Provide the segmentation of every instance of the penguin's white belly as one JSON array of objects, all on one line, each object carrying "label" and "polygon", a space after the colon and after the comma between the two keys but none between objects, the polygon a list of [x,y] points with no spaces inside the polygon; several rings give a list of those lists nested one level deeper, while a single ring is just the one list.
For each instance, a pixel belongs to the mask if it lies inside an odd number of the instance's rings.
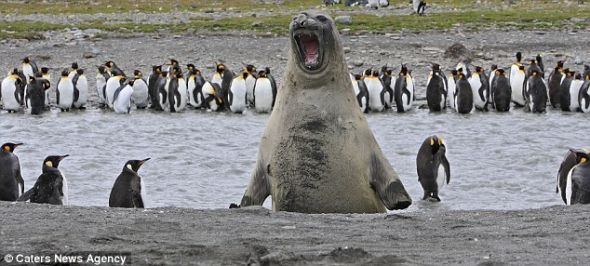
[{"label": "penguin's white belly", "polygon": [[147,84],[142,80],[139,80],[139,79],[134,82],[133,87],[133,91],[132,98],[133,102],[136,106],[140,108],[144,108],[147,107],[149,99],[148,88]]},{"label": "penguin's white belly", "polygon": [[438,168],[437,179],[438,191],[440,191],[442,189],[446,182],[447,176],[446,178],[446,173],[443,165],[441,163]]},{"label": "penguin's white belly", "polygon": [[247,87],[246,82],[242,79],[240,80],[234,80],[230,89],[230,90],[232,94],[232,99],[231,103],[230,108],[231,111],[237,113],[243,112],[246,108],[246,92],[247,90],[246,85]]},{"label": "penguin's white belly", "polygon": [[5,110],[16,111],[20,109],[20,105],[15,95],[16,90],[16,86],[14,81],[8,79],[4,79],[2,83],[2,87],[1,89],[2,95],[2,99],[3,107]]},{"label": "penguin's white belly", "polygon": [[478,108],[484,108],[486,102],[480,96],[479,91],[482,86],[482,84],[479,78],[471,78],[468,80],[472,89],[473,96],[474,100],[474,106]]},{"label": "penguin's white belly", "polygon": [[381,94],[383,90],[383,87],[378,80],[367,80],[365,81],[367,88],[369,92],[369,107],[371,111],[373,111],[380,112],[384,110],[384,104],[382,100],[381,99]]},{"label": "penguin's white belly", "polygon": [[187,84],[188,98],[188,102],[191,106],[196,107],[200,107],[197,102],[197,98],[196,100],[194,96],[194,91],[196,88],[196,83],[194,79],[195,78],[189,78]]},{"label": "penguin's white belly", "polygon": [[184,110],[186,107],[188,99],[186,83],[183,81],[178,83],[178,92],[180,96],[180,98],[176,100],[175,110],[176,112],[180,112]]},{"label": "penguin's white belly", "polygon": [[270,80],[266,79],[259,79],[256,84],[254,91],[254,98],[255,102],[254,104],[257,112],[270,112],[272,108],[273,95]]},{"label": "penguin's white belly", "polygon": [[59,92],[59,100],[58,107],[62,109],[68,109],[72,107],[74,98],[74,91],[73,84],[70,82],[60,82],[57,89]]},{"label": "penguin's white belly", "polygon": [[63,178],[62,183],[62,193],[63,191],[62,203],[64,206],[68,206],[69,204],[69,189],[67,180],[65,176],[61,170],[60,170],[62,178]]},{"label": "penguin's white belly", "polygon": [[113,106],[115,112],[118,113],[125,113],[125,114],[130,112],[131,104],[131,98],[133,93],[133,89],[128,85],[121,90],[114,101]]},{"label": "penguin's white belly", "polygon": [[102,90],[103,90],[103,88],[106,84],[106,82],[103,76],[101,75],[97,75],[96,82],[96,91],[99,99],[99,103],[105,103],[105,97]]},{"label": "penguin's white belly", "polygon": [[515,75],[510,77],[510,83],[512,90],[512,100],[520,105],[524,105],[525,103],[524,97],[523,94],[524,86],[524,82],[525,76],[521,73],[516,73]]},{"label": "penguin's white belly", "polygon": [[113,109],[113,100],[115,91],[121,86],[119,79],[112,77],[111,79],[110,77],[106,84],[105,95],[105,99],[109,108]]},{"label": "penguin's white belly", "polygon": [[583,84],[583,81],[579,80],[572,80],[570,87],[569,94],[570,92],[570,111],[575,111],[580,107],[579,104],[579,95],[580,89]]},{"label": "penguin's white belly", "polygon": [[405,94],[405,92],[402,96],[402,103],[404,111],[408,111],[412,109],[413,105],[414,87],[414,83],[413,79],[408,79],[406,80],[407,88],[408,92],[409,90],[409,94]]},{"label": "penguin's white belly", "polygon": [[249,75],[245,81],[246,89],[246,96],[247,96],[246,100],[250,103],[254,103],[254,88],[256,83],[256,79],[250,75]]},{"label": "penguin's white belly", "polygon": [[169,94],[169,89],[170,79],[167,79],[164,87],[165,95],[162,92],[158,91],[159,95],[159,101],[160,105],[164,111],[169,111],[169,104],[168,100]]},{"label": "penguin's white belly", "polygon": [[573,186],[572,188],[572,174],[574,170],[576,167],[574,166],[568,173],[566,181],[566,205],[571,205],[571,200]]},{"label": "penguin's white belly", "polygon": [[215,74],[211,80],[211,83],[215,83],[219,85],[221,88],[222,84],[222,79],[220,75],[216,74]]},{"label": "penguin's white belly", "polygon": [[454,79],[449,79],[448,86],[447,100],[449,105],[452,109],[456,109],[455,101],[456,85]]},{"label": "penguin's white belly", "polygon": [[83,106],[87,103],[88,95],[88,82],[86,77],[84,76],[80,76],[77,82],[76,86],[79,92],[78,100],[73,105],[77,108],[79,108]]}]

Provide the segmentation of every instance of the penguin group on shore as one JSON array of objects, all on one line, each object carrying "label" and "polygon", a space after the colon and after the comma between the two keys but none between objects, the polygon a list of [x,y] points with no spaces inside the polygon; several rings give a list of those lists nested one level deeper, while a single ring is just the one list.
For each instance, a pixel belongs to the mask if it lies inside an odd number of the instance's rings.
[{"label": "penguin group on shore", "polygon": [[366,70],[362,74],[356,74],[350,73],[350,77],[353,89],[362,112],[382,112],[394,108],[394,102],[398,112],[402,113],[411,110],[415,99],[415,83],[410,71],[405,64],[402,64],[399,74],[395,78],[392,74],[394,70],[386,66],[381,67],[381,73],[377,70],[371,68]]}]

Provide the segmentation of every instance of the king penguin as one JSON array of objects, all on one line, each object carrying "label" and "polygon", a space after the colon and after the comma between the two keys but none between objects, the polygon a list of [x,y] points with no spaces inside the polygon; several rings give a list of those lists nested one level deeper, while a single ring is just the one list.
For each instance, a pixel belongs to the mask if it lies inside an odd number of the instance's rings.
[{"label": "king penguin", "polygon": [[75,74],[73,75],[72,82],[74,86],[74,101],[73,106],[78,109],[84,109],[87,102],[88,96],[88,82],[83,69],[77,69]]},{"label": "king penguin", "polygon": [[[563,74],[561,79],[560,88],[560,96],[559,98],[560,102],[559,104],[562,111],[564,111],[569,112],[570,110],[571,101],[570,88],[571,84],[574,79],[575,75],[575,72],[571,71],[567,68],[563,70]],[[577,97],[576,100],[577,102]]]},{"label": "king penguin", "polygon": [[49,87],[45,89],[45,108],[48,109],[49,109],[50,101],[50,91],[49,89],[51,85],[51,79],[49,71],[49,68],[45,67],[42,67],[41,70],[41,74],[42,78],[46,80],[49,84]]},{"label": "king penguin", "polygon": [[159,111],[163,109],[161,107],[159,104],[159,88],[158,86],[160,78],[161,80],[162,66],[160,65],[156,66],[152,66],[152,71],[148,79],[148,92],[150,99],[150,109],[154,109]]},{"label": "king penguin", "polygon": [[585,76],[585,80],[580,88],[579,93],[578,102],[579,100],[579,106],[580,110],[584,113],[589,113],[590,111],[590,75]]},{"label": "king penguin", "polygon": [[24,193],[24,181],[22,177],[20,164],[18,156],[14,152],[14,150],[23,143],[6,143],[1,146],[0,157],[0,201],[15,201]]},{"label": "king penguin", "polygon": [[[558,189],[566,205],[581,204],[586,204],[590,203],[590,156],[586,150],[570,150],[560,168],[558,176],[559,177],[558,184]],[[567,171],[567,176],[565,176],[565,182],[563,179],[563,172]],[[571,170],[567,170],[571,165]]]},{"label": "king penguin", "polygon": [[188,65],[189,74],[187,80],[187,85],[189,101],[190,105],[196,108],[201,108],[203,100],[202,92],[202,88],[205,83],[205,81],[202,76],[201,71],[191,64]]},{"label": "king penguin", "polygon": [[110,76],[125,76],[125,73],[112,61],[108,61],[104,64],[107,68],[107,72],[108,72]]},{"label": "king penguin", "polygon": [[[381,74],[380,78],[383,85],[384,95],[384,102],[385,108],[389,109],[392,108],[392,104],[394,100],[394,92],[392,87],[392,82],[394,81],[392,73],[393,70],[387,67],[388,66],[383,66],[381,70]],[[394,84],[393,84],[394,87],[396,85]]]},{"label": "king penguin", "polygon": [[550,103],[553,108],[558,108],[560,105],[561,88],[560,87],[563,75],[564,61],[558,61],[556,67],[552,71],[549,76],[548,82],[549,96]]},{"label": "king penguin", "polygon": [[426,91],[427,104],[431,112],[439,112],[446,108],[447,94],[447,80],[445,75],[440,69],[440,65],[436,64],[432,64],[432,69],[429,74]]},{"label": "king penguin", "polygon": [[45,109],[45,92],[49,89],[50,85],[49,81],[41,77],[39,78],[32,78],[27,86],[27,92],[25,100],[26,106],[29,113],[34,115],[38,115],[42,113]]},{"label": "king penguin", "polygon": [[528,79],[526,89],[526,105],[531,112],[538,113],[542,113],[546,110],[548,94],[546,86],[542,77],[541,68],[537,67],[531,71],[531,75]]},{"label": "king penguin", "polygon": [[276,89],[273,89],[271,81],[267,78],[266,74],[267,73],[263,70],[258,73],[258,77],[255,84],[253,94],[254,92],[254,102],[255,110],[259,113],[271,113],[273,105],[276,94],[275,96]]},{"label": "king penguin", "polygon": [[22,72],[26,78],[27,85],[30,81],[30,77],[35,77],[39,71],[37,64],[32,60],[28,57],[25,57],[22,61]]},{"label": "king penguin", "polygon": [[73,79],[74,75],[76,75],[78,69],[80,69],[78,64],[77,62],[73,62],[71,65],[71,69],[69,71],[69,76],[67,76],[71,79]]},{"label": "king penguin", "polygon": [[416,14],[420,16],[424,15],[426,7],[426,3],[425,0],[412,0],[412,3],[413,9],[415,13]]},{"label": "king penguin", "polygon": [[457,96],[456,84],[458,76],[458,74],[457,70],[453,69],[451,72],[451,74],[448,79],[448,90],[447,97],[448,105],[452,108],[450,109],[456,110],[456,94]]},{"label": "king penguin", "polygon": [[66,111],[70,111],[73,105],[74,101],[74,85],[72,81],[69,77],[69,72],[66,68],[62,72],[60,79],[57,86],[56,93],[56,101],[58,108],[60,108],[62,112]]},{"label": "king penguin", "polygon": [[483,68],[479,66],[476,66],[475,70],[472,74],[468,79],[468,81],[473,91],[474,99],[473,103],[475,108],[483,111],[487,111],[487,105],[489,93],[489,89],[488,85],[489,83],[486,78],[484,72]]},{"label": "king penguin", "polygon": [[355,93],[357,100],[362,112],[364,113],[368,113],[369,109],[368,104],[369,106],[369,93],[365,83],[360,74],[356,74],[351,78],[353,83],[353,89]]},{"label": "king penguin", "polygon": [[246,109],[247,103],[247,91],[248,89],[246,81],[250,74],[246,71],[243,71],[242,74],[237,76],[232,82],[229,92],[229,107],[231,112],[236,113],[242,113]]},{"label": "king penguin", "polygon": [[569,111],[574,112],[579,111],[580,107],[579,102],[580,104],[580,100],[579,98],[581,93],[580,93],[583,83],[584,85],[584,80],[582,80],[582,76],[579,72],[577,75],[576,73],[574,80],[571,81],[569,91],[569,107],[567,111]]},{"label": "king penguin", "polygon": [[99,105],[103,108],[106,104],[106,86],[107,80],[109,80],[110,76],[107,71],[105,66],[99,66],[98,68],[98,72],[96,76],[96,91],[99,98]]},{"label": "king penguin", "polygon": [[131,100],[133,92],[133,88],[134,80],[127,80],[114,92],[113,99],[113,110],[117,113],[122,114],[126,114],[130,113],[131,107]]},{"label": "king penguin", "polygon": [[20,111],[24,100],[20,97],[24,96],[21,92],[26,84],[26,81],[19,75],[19,71],[15,67],[2,82],[0,88],[0,96],[3,105],[3,109],[9,112],[16,112]]},{"label": "king penguin", "polygon": [[384,97],[385,91],[382,83],[380,79],[379,80],[379,75],[378,71],[374,70],[368,70],[369,73],[365,72],[364,82],[366,86],[369,93],[369,107],[370,111],[377,112],[381,112],[385,110],[385,101]]},{"label": "king penguin", "polygon": [[134,70],[134,77],[133,88],[132,101],[138,109],[144,109],[148,106],[149,102],[148,86],[146,82],[143,78],[143,73],[139,70]]},{"label": "king penguin", "polygon": [[415,95],[414,81],[412,77],[410,72],[405,64],[402,64],[400,72],[396,80],[394,87],[394,98],[396,103],[397,111],[401,113],[409,111],[412,107],[413,102]]},{"label": "king penguin", "polygon": [[121,173],[117,178],[112,188],[109,200],[109,207],[134,208],[144,208],[144,203],[142,197],[142,180],[138,173],[139,169],[146,161],[150,160],[150,157],[143,160],[130,160],[126,162]]},{"label": "king penguin", "polygon": [[186,82],[181,71],[178,69],[174,72],[174,76],[171,78],[168,89],[169,101],[168,100],[170,112],[182,112],[186,107],[187,102],[188,98],[187,91]]},{"label": "king penguin", "polygon": [[247,103],[249,107],[254,107],[254,88],[256,81],[256,67],[252,65],[248,65],[244,68],[244,72],[247,73],[247,77],[245,79],[246,86],[247,90],[246,95],[247,93]]},{"label": "king penguin", "polygon": [[459,72],[457,81],[456,86],[456,106],[457,112],[463,114],[467,114],[471,112],[473,108],[473,92],[469,82],[463,72]]},{"label": "king penguin", "polygon": [[125,80],[125,76],[122,73],[114,71],[116,72],[107,80],[106,84],[105,93],[105,97],[107,104],[110,109],[113,109],[113,104],[115,91],[122,86]]},{"label": "king penguin", "polygon": [[17,201],[25,201],[29,200],[33,203],[38,203],[58,205],[68,205],[68,191],[66,178],[58,168],[61,161],[70,155],[64,155],[62,156],[48,156],[43,162],[42,173],[38,178],[34,186],[20,197]]},{"label": "king penguin", "polygon": [[223,100],[224,108],[228,108],[230,106],[226,103],[228,102],[227,96],[231,82],[235,76],[232,71],[227,68],[224,64],[216,64],[216,71],[212,79],[211,78],[211,83],[215,83],[219,85],[221,89],[216,95]]},{"label": "king penguin", "polygon": [[446,156],[446,145],[443,139],[435,135],[434,136],[428,137],[422,144],[418,152],[417,159],[416,159],[418,179],[424,191],[423,200],[432,199],[440,202],[441,201],[438,194],[444,185],[449,183],[451,178],[450,171],[450,166]]},{"label": "king penguin", "polygon": [[526,78],[525,67],[521,64],[522,56],[521,52],[516,52],[516,59],[515,63],[511,66],[511,70],[509,78],[510,78],[510,83],[512,91],[512,100],[516,106],[521,107],[525,105],[524,92],[524,87],[526,83]]},{"label": "king penguin", "polygon": [[204,107],[211,111],[222,111],[224,110],[223,99],[218,95],[218,91],[222,90],[221,89],[221,88],[217,83],[205,82],[205,83],[202,88],[203,98],[203,106],[201,107]]},{"label": "king penguin", "polygon": [[512,90],[511,90],[509,81],[505,74],[504,69],[497,69],[495,72],[494,79],[492,85],[493,97],[492,99],[494,108],[499,112],[505,112],[509,111],[510,107]]}]

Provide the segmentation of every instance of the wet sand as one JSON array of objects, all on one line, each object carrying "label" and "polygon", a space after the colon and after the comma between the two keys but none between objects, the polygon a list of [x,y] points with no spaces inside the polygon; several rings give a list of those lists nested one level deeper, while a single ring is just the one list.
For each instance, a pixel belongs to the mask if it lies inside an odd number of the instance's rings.
[{"label": "wet sand", "polygon": [[252,208],[233,210],[204,210],[169,208],[141,210],[114,209],[94,207],[70,207],[15,203],[0,203],[2,214],[0,232],[0,255],[11,254],[40,255],[67,254],[72,255],[93,253],[108,254],[129,254],[128,262],[138,265],[148,264],[187,265],[446,265],[573,265],[587,263],[590,255],[587,249],[590,239],[588,232],[590,206],[558,206],[542,209],[518,211],[452,211],[379,215],[312,215],[280,212],[276,213],[260,208]]}]

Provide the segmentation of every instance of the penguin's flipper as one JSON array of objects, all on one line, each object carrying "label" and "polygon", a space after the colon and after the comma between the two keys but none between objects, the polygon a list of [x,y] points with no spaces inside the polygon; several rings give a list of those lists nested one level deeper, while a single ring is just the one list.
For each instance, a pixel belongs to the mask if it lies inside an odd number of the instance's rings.
[{"label": "penguin's flipper", "polygon": [[[131,188],[132,203],[135,208],[144,208],[144,204],[142,199],[141,192],[139,189],[141,189],[141,185],[139,179],[135,178],[134,178],[131,185],[132,189]],[[135,188],[140,188],[138,189],[133,189]]]},{"label": "penguin's flipper", "polygon": [[33,187],[23,194],[16,200],[20,202],[24,202],[29,201],[35,189],[35,187]]},{"label": "penguin's flipper", "polygon": [[395,172],[385,157],[381,154],[377,154],[373,153],[370,158],[369,171],[369,182],[371,186],[376,192],[387,209],[391,210],[404,209],[411,205],[412,201],[410,197],[407,193],[399,177]]},{"label": "penguin's flipper", "polygon": [[[58,107],[60,103],[60,94],[59,89],[56,88],[56,100]],[[59,87],[59,84],[58,85]]]},{"label": "penguin's flipper", "polygon": [[262,161],[262,159],[260,155],[257,162],[257,166],[252,175],[250,182],[242,199],[240,205],[242,207],[256,205],[260,206],[264,203],[265,199],[269,196],[271,191],[270,186],[269,176],[267,175],[270,170],[270,165],[265,165]]},{"label": "penguin's flipper", "polygon": [[78,101],[80,93],[80,92],[77,87],[74,87],[74,97],[73,101],[74,103]]},{"label": "penguin's flipper", "polygon": [[122,86],[118,88],[114,93],[114,94],[111,104],[115,104],[113,103],[117,100],[118,96],[122,90],[123,88]]},{"label": "penguin's flipper", "polygon": [[450,170],[450,165],[446,157],[447,156],[442,156],[441,163],[444,168],[446,177],[446,183],[449,184],[450,182],[451,177]]},{"label": "penguin's flipper", "polygon": [[16,180],[20,188],[19,194],[24,194],[24,181],[22,177],[20,167],[19,167],[16,174]]}]

